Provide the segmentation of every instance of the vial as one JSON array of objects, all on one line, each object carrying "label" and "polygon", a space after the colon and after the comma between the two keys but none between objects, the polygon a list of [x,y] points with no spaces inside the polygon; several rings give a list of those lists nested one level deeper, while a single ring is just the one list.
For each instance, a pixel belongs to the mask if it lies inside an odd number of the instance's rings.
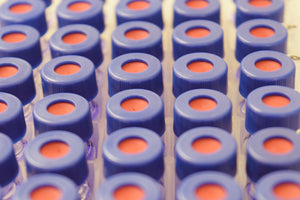
[{"label": "vial", "polygon": [[82,200],[89,199],[92,191],[92,186],[90,186],[87,180],[88,176],[88,167],[85,153],[84,144],[81,138],[73,133],[65,131],[60,131],[52,131],[46,132],[35,137],[28,145],[25,151],[25,158],[28,176],[45,173],[54,173],[63,175],[73,180],[78,187],[79,187],[78,192]]}]

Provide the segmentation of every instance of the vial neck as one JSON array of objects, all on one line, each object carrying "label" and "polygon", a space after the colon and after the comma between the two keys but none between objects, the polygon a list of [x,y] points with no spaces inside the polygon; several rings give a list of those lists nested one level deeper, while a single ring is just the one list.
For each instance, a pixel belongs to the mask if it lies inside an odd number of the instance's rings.
[{"label": "vial neck", "polygon": [[245,118],[246,108],[246,99],[242,99],[242,101],[240,103],[240,112],[243,118],[244,116]]},{"label": "vial neck", "polygon": [[32,107],[31,103],[29,103],[23,106],[23,108],[24,116],[26,120],[28,120],[32,118]]},{"label": "vial neck", "polygon": [[86,155],[86,159],[89,160],[95,160],[96,158],[96,148],[92,141],[90,140],[88,140],[85,144]]},{"label": "vial neck", "polygon": [[249,200],[255,200],[255,186],[254,182],[249,182],[248,184],[247,182],[246,189],[247,196]]},{"label": "vial neck", "polygon": [[96,100],[93,100],[89,102],[90,108],[92,119],[92,120],[96,120],[99,114],[99,108],[96,102],[94,101]]},{"label": "vial neck", "polygon": [[13,145],[14,151],[15,151],[16,159],[19,161],[23,159],[24,149],[25,144],[23,140],[21,140],[19,141]]},{"label": "vial neck", "polygon": [[11,200],[14,193],[15,193],[16,188],[16,184],[13,180],[12,182],[2,188],[1,191],[3,198],[2,196],[2,200]]},{"label": "vial neck", "polygon": [[80,200],[87,200],[89,199],[91,194],[91,190],[87,180],[84,183],[77,187],[79,187],[78,192],[78,194],[80,198]]}]

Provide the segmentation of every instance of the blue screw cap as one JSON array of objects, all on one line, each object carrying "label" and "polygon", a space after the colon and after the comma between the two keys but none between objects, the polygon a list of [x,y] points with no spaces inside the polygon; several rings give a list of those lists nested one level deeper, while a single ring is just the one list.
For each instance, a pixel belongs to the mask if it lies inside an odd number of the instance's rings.
[{"label": "blue screw cap", "polygon": [[[174,122],[173,126],[175,134],[178,137],[184,132],[195,127],[206,126],[218,127],[227,131],[231,133],[231,121],[232,105],[230,100],[227,96],[222,93],[215,90],[207,89],[194,89],[181,94],[175,101],[174,106]],[[195,103],[197,107],[193,108],[193,103]]]},{"label": "blue screw cap", "polygon": [[[130,54],[125,54],[117,57],[113,59],[108,67],[108,73],[109,95],[111,96],[121,91],[128,89],[147,89],[152,91],[159,95],[161,95],[163,91],[162,70],[162,66],[159,60],[155,57],[151,55],[142,53],[128,53]],[[138,73],[125,68],[128,65],[132,64],[133,65],[137,63],[137,70],[140,70],[139,65],[140,64],[147,66],[144,71],[138,71]]]},{"label": "blue screw cap", "polygon": [[[176,163],[176,171],[179,178],[183,178],[193,173],[201,171],[209,170],[220,171],[228,174],[234,176],[236,172],[236,168],[237,146],[236,142],[232,136],[228,132],[218,128],[212,127],[200,127],[191,129],[183,133],[178,139],[176,143],[175,149]],[[197,150],[196,143],[198,140],[202,145],[201,139],[209,139],[214,141],[213,145],[218,142],[220,145],[218,150],[217,147],[214,151],[206,152]]]},{"label": "blue screw cap", "polygon": [[[11,1],[8,1],[0,6],[0,27],[3,27],[8,25],[19,24],[27,25],[32,27],[39,31],[40,35],[42,35],[47,32],[47,24],[45,14],[45,10],[46,6],[44,2],[43,1],[29,0],[15,0]],[[26,10],[23,12],[15,12],[13,8],[16,6],[20,6],[21,5],[26,5],[29,7],[28,11]]]},{"label": "blue screw cap", "polygon": [[[155,132],[159,135],[163,134],[165,130],[164,109],[163,103],[160,97],[156,94],[148,90],[138,89],[131,89],[122,91],[112,96],[108,101],[106,106],[107,128],[107,133],[109,134],[121,128],[130,127],[142,127],[147,128]],[[135,106],[130,105],[126,111],[121,105],[122,103],[132,99],[135,100],[137,99],[144,107],[140,110],[136,110]]]},{"label": "blue screw cap", "polygon": [[95,28],[91,26],[82,24],[72,24],[74,25],[69,25],[59,28],[51,37],[49,41],[49,45],[51,50],[51,54],[53,58],[66,55],[76,55],[86,57],[90,59],[94,63],[95,67],[99,67],[103,59],[100,41],[100,35],[99,31]]},{"label": "blue screw cap", "polygon": [[284,0],[272,0],[270,5],[261,7],[255,6],[250,4],[249,0],[237,0],[236,3],[237,10],[236,13],[236,24],[237,26],[244,22],[248,20],[261,18],[274,20],[277,21],[281,22],[283,21],[284,11]]},{"label": "blue screw cap", "polygon": [[218,187],[226,192],[226,197],[223,199],[238,200],[242,200],[242,191],[240,186],[234,181],[233,177],[230,176],[226,174],[220,172],[208,171],[204,171],[206,172],[201,172],[195,173],[185,178],[181,183],[176,193],[177,200],[196,200],[200,199],[196,196],[197,189],[201,188],[201,186],[209,185],[213,185]]},{"label": "blue screw cap", "polygon": [[127,186],[133,186],[139,189],[143,192],[144,196],[143,200],[161,200],[163,199],[162,192],[160,187],[156,181],[150,177],[143,174],[130,172],[132,173],[123,173],[112,176],[107,179],[99,188],[96,195],[96,200],[113,200],[115,199],[114,195],[117,190]]},{"label": "blue screw cap", "polygon": [[[30,175],[45,173],[54,173],[63,175],[73,180],[77,185],[81,185],[87,178],[88,174],[87,162],[85,156],[85,151],[83,142],[78,136],[73,133],[65,131],[58,130],[56,131],[49,131],[37,136],[31,141],[28,144],[26,148],[24,153],[27,170]],[[48,157],[44,156],[41,151],[41,148],[48,144],[50,144],[53,142],[58,142],[63,143],[68,146],[69,150],[66,154],[56,158]]]},{"label": "blue screw cap", "polygon": [[219,1],[211,0],[206,0],[206,1],[208,5],[207,5],[203,7],[194,7],[189,5],[189,1],[183,0],[176,0],[173,5],[174,11],[174,26],[176,26],[181,23],[186,21],[191,20],[199,19],[212,21],[218,23],[220,23],[220,5]]},{"label": "blue screw cap", "polygon": [[[284,53],[286,52],[286,47],[287,37],[288,33],[284,26],[280,23],[276,21],[267,19],[252,19],[254,20],[249,20],[243,23],[237,28],[236,49],[235,53],[236,59],[240,62],[247,55],[255,51],[264,50],[269,50],[278,51]],[[254,31],[259,29],[263,29],[261,36]]]},{"label": "blue screw cap", "polygon": [[[264,86],[254,90],[248,95],[246,103],[246,112],[245,127],[248,132],[252,134],[261,129],[272,127],[283,127],[290,128],[296,131],[300,126],[300,94],[296,91],[290,88],[282,86]],[[277,99],[279,102],[283,101],[282,104],[277,104]],[[275,99],[272,98],[275,97]]]},{"label": "blue screw cap", "polygon": [[[300,170],[300,156],[298,152],[300,151],[300,136],[296,134],[296,131],[287,128],[275,127],[260,130],[250,137],[247,143],[247,172],[248,176],[251,180],[255,182],[265,175],[273,171],[288,169]],[[279,139],[283,142],[279,143],[279,142],[271,144],[266,148],[266,143],[273,139]],[[281,148],[281,152],[270,152],[267,148],[277,148]],[[290,145],[290,149],[283,148],[285,144]]]},{"label": "blue screw cap", "polygon": [[[173,66],[173,93],[175,97],[176,97],[185,92],[192,89],[198,89],[202,88],[218,90],[219,91],[226,94],[227,92],[227,72],[228,70],[227,65],[223,59],[215,55],[208,53],[191,53],[186,55],[185,55],[176,60]],[[207,65],[212,68],[208,69]]]},{"label": "blue screw cap", "polygon": [[[180,57],[189,53],[200,52],[205,52],[215,54],[223,58],[223,31],[220,25],[214,22],[206,20],[190,20],[177,25],[174,29],[172,37],[173,47],[173,53],[174,59],[178,59]],[[193,31],[190,34],[189,31]]]},{"label": "blue screw cap", "polygon": [[26,61],[18,58],[8,57],[3,57],[5,58],[0,58],[0,69],[2,68],[4,71],[7,67],[10,69],[15,69],[16,73],[12,75],[8,76],[1,76],[1,72],[0,75],[0,91],[3,92],[9,93],[17,97],[21,101],[23,105],[30,103],[35,96],[36,92],[33,78],[33,74],[31,65]]},{"label": "blue screw cap", "polygon": [[[158,135],[154,132],[148,129],[136,127],[130,127],[126,128],[120,129],[110,134],[104,142],[102,150],[103,154],[104,164],[104,173],[106,177],[119,173],[126,172],[137,172],[141,173],[146,174],[157,180],[160,179],[163,174],[164,170],[164,165],[163,154],[164,150],[163,143]],[[136,152],[127,152],[123,150],[120,146],[122,142],[130,141],[130,139],[139,140],[136,142],[142,142],[143,146]],[[128,143],[127,146],[132,143]],[[139,145],[136,143],[137,147]]]},{"label": "blue screw cap", "polygon": [[[131,21],[122,24],[116,27],[112,34],[112,57],[114,58],[123,54],[135,52],[146,53],[150,54],[156,57],[160,60],[164,59],[163,58],[162,41],[162,32],[160,28],[152,23],[140,21]],[[133,31],[138,31],[142,31],[142,37],[138,36],[138,37],[134,34],[128,36],[127,34]]]},{"label": "blue screw cap", "polygon": [[[35,29],[29,26],[25,25],[11,25],[1,28],[0,33],[0,57],[17,57],[25,60],[31,64],[32,68],[36,68],[41,62],[42,60],[42,56],[40,44],[40,36],[39,32]],[[14,40],[6,37],[10,35],[11,34],[18,34],[19,37],[18,40]]]},{"label": "blue screw cap", "polygon": [[[61,56],[53,59],[43,66],[41,72],[41,76],[43,88],[43,92],[45,96],[56,93],[65,93],[63,92],[74,93],[80,95],[90,101],[97,95],[98,91],[94,64],[88,59],[84,57],[80,56]],[[65,73],[58,70],[66,65],[70,66],[71,73]]]},{"label": "blue screw cap", "polygon": [[0,186],[3,187],[7,185],[14,180],[17,175],[19,170],[14,151],[13,146],[11,139],[4,134],[2,133],[0,133],[0,152],[1,150],[0,159]]},{"label": "blue screw cap", "polygon": [[[80,96],[76,94],[68,93],[57,93],[45,97],[35,104],[33,109],[33,113],[35,129],[35,134],[40,134],[47,131],[54,130],[63,130],[72,132],[79,136],[82,140],[87,141],[91,136],[93,132],[93,128],[90,110],[89,104],[87,100]],[[69,110],[72,112],[64,113],[51,113],[48,110],[50,106],[62,103],[67,103],[67,106],[71,106],[73,110]],[[64,109],[60,107],[61,111]],[[64,107],[65,105],[61,106]]]},{"label": "blue screw cap", "polygon": [[[149,0],[145,1],[129,0],[123,0],[125,1],[120,1],[117,5],[115,10],[117,19],[117,23],[120,24],[131,21],[146,21],[154,24],[160,27],[161,28],[163,28],[162,10],[161,1],[159,0]],[[144,2],[145,5],[142,7],[136,7],[134,4],[137,2]]]},{"label": "blue screw cap", "polygon": [[[56,14],[58,19],[59,27],[61,27],[72,24],[84,24],[92,26],[97,29],[100,33],[104,30],[103,8],[103,2],[98,0],[80,0],[82,1],[74,0],[63,0],[58,6],[56,10]],[[78,9],[72,7],[79,3],[78,7],[79,6],[83,4],[86,5],[84,8]]]},{"label": "blue screw cap", "polygon": [[300,183],[300,174],[298,171],[288,170],[282,170],[280,171],[273,172],[271,173],[266,175],[260,179],[256,185],[256,190],[255,199],[259,200],[272,199],[282,199],[282,197],[276,195],[275,191],[274,193],[275,188],[281,185],[283,185],[287,186],[287,184],[291,184],[296,186],[299,187]]},{"label": "blue screw cap", "polygon": [[[241,65],[240,83],[239,88],[240,93],[243,97],[247,98],[248,94],[255,89],[263,86],[272,85],[280,85],[289,87],[294,88],[295,80],[295,65],[292,59],[286,55],[282,53],[274,51],[257,51],[259,52],[254,52],[248,55],[242,60]],[[266,62],[265,64],[262,62]]]},{"label": "blue screw cap", "polygon": [[26,132],[26,127],[23,110],[23,106],[20,100],[11,94],[0,92],[0,102],[2,105],[2,111],[0,114],[0,132],[4,133],[5,134],[15,143],[20,140],[22,139]]},{"label": "blue screw cap", "polygon": [[36,190],[43,189],[43,187],[50,187],[57,190],[61,195],[60,198],[62,200],[78,200],[78,194],[77,196],[78,191],[77,187],[74,182],[70,179],[64,176],[58,175],[59,174],[44,173],[46,174],[41,174],[30,177],[27,181],[19,186],[18,187],[13,197],[13,200],[32,200],[31,196]]}]

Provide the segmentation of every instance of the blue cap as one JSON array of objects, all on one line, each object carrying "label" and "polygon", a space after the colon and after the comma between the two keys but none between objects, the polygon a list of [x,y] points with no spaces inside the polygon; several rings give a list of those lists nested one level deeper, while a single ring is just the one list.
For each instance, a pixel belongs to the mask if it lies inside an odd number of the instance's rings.
[{"label": "blue cap", "polygon": [[[219,91],[226,94],[227,92],[227,71],[228,71],[226,62],[221,58],[215,55],[208,53],[191,53],[186,55],[185,55],[176,60],[173,66],[173,93],[175,97],[179,96],[182,93],[192,89],[198,89],[202,88],[218,90]],[[207,68],[208,64],[211,68]],[[194,65],[195,67],[191,66]]]},{"label": "blue cap", "polygon": [[[17,57],[25,60],[31,64],[32,68],[36,68],[41,62],[42,60],[42,56],[40,44],[40,36],[39,32],[35,29],[29,26],[25,25],[10,25],[4,27],[0,29],[0,57]],[[14,41],[9,38],[8,38],[4,36],[9,36],[11,34],[18,34],[19,38],[17,38],[19,39]]]},{"label": "blue cap", "polygon": [[1,151],[0,158],[0,186],[3,187],[5,186],[14,180],[17,175],[19,170],[14,151],[13,146],[11,139],[2,133],[0,133],[0,153]]},{"label": "blue cap", "polygon": [[[0,8],[0,27],[3,27],[8,25],[17,24],[21,24],[31,26],[37,30],[38,30],[41,35],[42,35],[47,32],[47,24],[45,14],[45,10],[46,6],[44,2],[43,1],[29,0],[14,0],[12,1],[6,1],[6,3],[2,4]],[[21,5],[27,6],[29,10],[24,10],[24,12],[18,12],[14,11],[14,7],[21,6],[23,6]]]},{"label": "blue cap", "polygon": [[[155,93],[148,90],[138,89],[131,89],[122,91],[112,96],[108,101],[106,106],[107,128],[107,133],[109,134],[121,128],[130,127],[142,127],[147,128],[155,132],[159,135],[163,134],[165,130],[164,109],[164,104],[160,97]],[[126,110],[120,105],[127,101],[128,99],[130,107]],[[138,100],[137,103],[143,105],[140,107],[135,107],[136,102],[130,103],[130,100]]]},{"label": "blue cap", "polygon": [[[274,51],[257,51],[259,52],[254,52],[248,55],[242,60],[241,65],[240,81],[239,90],[241,95],[246,98],[250,92],[259,87],[270,85],[280,85],[289,87],[294,88],[295,80],[295,65],[292,59],[286,55],[282,53]],[[272,65],[275,65],[273,69]]]},{"label": "blue cap", "polygon": [[0,132],[4,133],[5,134],[15,143],[20,140],[22,139],[26,132],[26,127],[23,110],[23,106],[20,100],[11,94],[0,92],[0,102],[2,106],[2,111],[0,114]]},{"label": "blue cap", "polygon": [[[172,37],[173,47],[173,55],[175,60],[182,56],[189,53],[200,52],[205,52],[215,54],[223,58],[223,31],[220,25],[214,22],[206,20],[190,20],[177,25],[174,29]],[[193,30],[195,30],[195,34],[192,32],[188,32]],[[198,34],[198,29],[199,31],[202,34]]]},{"label": "blue cap", "polygon": [[201,198],[197,197],[197,190],[201,189],[201,187],[208,185],[212,185],[217,187],[219,191],[223,191],[225,195],[227,196],[221,199],[236,200],[242,200],[242,191],[240,186],[234,181],[233,177],[223,173],[214,171],[204,171],[206,172],[201,172],[195,173],[189,176],[184,179],[183,180],[180,185],[176,192],[176,199],[179,200],[198,200]]},{"label": "blue cap", "polygon": [[[250,137],[247,143],[247,172],[248,176],[251,180],[255,182],[264,175],[273,171],[288,169],[300,170],[300,135],[296,134],[296,131],[287,128],[277,127],[272,127],[270,128],[262,129]],[[282,151],[271,151],[267,148],[277,148]],[[280,139],[280,141],[271,143],[273,138],[275,140]],[[266,143],[270,140],[270,144]],[[282,146],[279,145],[282,144]]]},{"label": "blue cap", "polygon": [[[108,67],[108,79],[109,87],[108,91],[110,96],[111,96],[123,90],[130,89],[138,88],[143,89],[147,89],[152,91],[159,95],[161,95],[163,91],[162,70],[162,66],[159,60],[155,57],[149,54],[141,53],[128,53],[130,54],[125,54],[117,57],[113,59]],[[130,69],[124,69],[128,65],[133,65],[137,62],[136,64],[137,70],[141,70],[138,73],[134,71],[131,72]],[[144,68],[139,68],[140,64],[146,67]]]},{"label": "blue cap", "polygon": [[[174,122],[173,126],[175,135],[180,136],[184,132],[195,127],[206,126],[218,127],[227,131],[231,133],[231,123],[232,105],[230,100],[227,96],[220,92],[215,90],[207,89],[195,89],[183,93],[175,99],[174,108]],[[200,108],[193,108],[194,105]]]},{"label": "blue cap", "polygon": [[248,0],[237,0],[236,3],[236,9],[237,7],[236,16],[236,24],[237,26],[244,22],[248,20],[262,18],[275,20],[281,22],[283,21],[284,11],[284,0],[272,0],[270,5],[260,7],[256,6],[250,4],[252,3]]},{"label": "blue cap", "polygon": [[[133,52],[147,53],[152,55],[156,57],[160,60],[164,59],[163,58],[162,41],[162,32],[160,28],[152,23],[140,21],[130,21],[132,22],[127,22],[120,25],[116,27],[112,34],[112,57],[114,58],[120,55]],[[135,30],[142,31],[142,37],[135,38],[135,34],[126,35]]]},{"label": "blue cap", "polygon": [[[261,129],[269,127],[285,127],[297,130],[300,125],[300,94],[296,91],[290,88],[282,86],[264,86],[254,90],[248,95],[246,103],[246,112],[245,127],[248,132],[252,134]],[[276,100],[282,100],[283,102],[276,107]],[[272,99],[272,96],[275,97],[275,99]]]},{"label": "blue cap", "polygon": [[[253,19],[255,20],[250,20],[243,23],[237,28],[236,48],[235,53],[236,58],[239,62],[247,55],[255,51],[264,50],[272,50],[281,52],[286,53],[287,32],[286,28],[280,23],[276,21],[267,19]],[[263,28],[262,32],[266,35],[257,35],[256,30],[260,30],[258,29]]]},{"label": "blue cap", "polygon": [[30,177],[26,182],[18,186],[18,187],[15,193],[14,192],[13,200],[32,200],[32,196],[35,192],[39,193],[43,191],[43,188],[49,188],[49,187],[59,194],[60,196],[60,200],[78,200],[78,191],[77,187],[73,181],[67,177],[56,174],[44,173],[46,174],[41,174]]},{"label": "blue cap", "polygon": [[99,188],[96,195],[96,200],[115,200],[115,193],[120,189],[127,186],[134,186],[135,189],[139,191],[144,195],[142,195],[143,200],[162,200],[163,198],[162,192],[160,187],[158,183],[153,179],[150,177],[143,174],[135,173],[130,172],[132,173],[123,173],[112,176],[107,179]]},{"label": "blue cap", "polygon": [[0,91],[3,92],[9,93],[15,96],[21,100],[22,104],[25,105],[31,102],[33,98],[34,98],[36,94],[34,82],[33,77],[32,68],[30,64],[26,61],[18,58],[8,57],[3,57],[5,58],[0,58],[0,70],[5,70],[5,68],[11,69],[15,69],[16,73],[15,74],[11,74],[8,76],[2,76],[0,71]]},{"label": "blue cap", "polygon": [[[86,179],[88,175],[87,160],[86,162],[85,154],[84,143],[78,136],[73,133],[65,131],[58,130],[56,131],[50,131],[43,134],[37,136],[31,141],[27,145],[24,153],[27,170],[28,174],[31,175],[43,173],[55,173],[63,175],[73,180],[77,185],[81,185]],[[41,150],[45,145],[53,143],[52,142],[64,143],[68,148],[65,155],[61,155],[57,158],[53,157],[44,156]],[[60,149],[53,149],[53,151],[60,152]]]},{"label": "blue cap", "polygon": [[[98,91],[97,83],[95,73],[95,68],[93,63],[88,59],[84,57],[80,56],[73,56],[64,56],[58,57],[49,61],[48,63],[44,65],[41,71],[41,76],[43,88],[43,92],[45,96],[56,93],[60,93],[64,92],[73,93],[80,95],[90,101],[97,95]],[[69,65],[70,69],[71,69],[71,73],[64,74],[59,71],[59,67],[64,65]]]},{"label": "blue cap", "polygon": [[[175,149],[176,163],[176,168],[177,176],[181,179],[193,173],[201,171],[209,170],[220,171],[226,173],[230,175],[235,176],[236,171],[236,167],[237,145],[235,139],[228,132],[223,130],[219,128],[211,127],[197,127],[189,130],[183,133],[178,139],[176,143]],[[203,152],[201,149],[197,150],[198,146],[202,144],[201,139],[209,139],[216,144],[216,148],[209,152]],[[200,143],[196,144],[198,140]]]},{"label": "blue cap", "polygon": [[[90,110],[89,104],[87,100],[80,96],[76,94],[68,93],[56,93],[43,98],[34,105],[33,112],[35,131],[36,134],[40,134],[47,131],[54,130],[63,130],[72,132],[79,136],[82,140],[86,141],[90,138],[93,132],[93,128]],[[48,110],[52,105],[56,105],[62,103],[67,103],[67,105],[62,105],[62,107],[71,107],[67,114],[62,113],[54,114],[50,113]]]},{"label": "blue cap", "polygon": [[174,26],[176,26],[181,23],[186,21],[191,20],[199,19],[212,21],[218,23],[220,23],[220,2],[215,0],[206,0],[207,4],[206,6],[200,7],[194,7],[188,4],[191,2],[193,2],[193,0],[187,0],[189,1],[183,0],[176,0],[173,5],[174,11]]},{"label": "blue cap", "polygon": [[[71,24],[84,24],[92,26],[98,30],[100,32],[104,31],[103,9],[103,2],[98,0],[63,0],[58,6],[56,10],[56,14],[58,19],[59,28],[60,27]],[[77,5],[75,4],[80,4],[77,6],[83,6],[80,10],[72,7]]]},{"label": "blue cap", "polygon": [[[160,0],[141,0],[143,1],[137,0],[121,0],[117,5],[115,10],[117,19],[117,23],[119,24],[131,21],[146,21],[154,24],[160,27],[161,28],[163,28],[162,9],[162,1]],[[135,3],[138,3],[141,2],[145,4],[143,8],[135,8]]]},{"label": "blue cap", "polygon": [[[163,143],[159,136],[154,132],[148,129],[136,127],[129,127],[127,128],[120,129],[110,134],[104,142],[102,150],[104,162],[104,173],[106,177],[119,173],[126,172],[137,172],[141,173],[146,174],[157,180],[161,178],[163,174],[164,170],[164,162],[163,158],[164,148]],[[127,147],[131,144],[129,139],[134,139],[135,145],[138,148],[127,152],[122,149],[120,145],[124,142],[128,141]],[[140,147],[137,144],[142,143]]]},{"label": "blue cap", "polygon": [[[100,35],[99,31],[95,28],[91,26],[82,24],[75,24],[73,25],[69,25],[59,28],[51,37],[49,41],[49,45],[51,50],[51,54],[53,58],[66,55],[76,55],[83,56],[89,58],[93,62],[96,67],[99,67],[103,59],[101,47]],[[75,33],[77,35],[71,35]],[[78,37],[75,36],[80,36]]]},{"label": "blue cap", "polygon": [[256,192],[255,197],[256,200],[277,199],[299,199],[299,195],[298,197],[295,193],[295,198],[291,197],[289,197],[277,196],[275,192],[273,192],[277,189],[281,189],[277,187],[283,186],[288,187],[289,185],[299,187],[300,183],[300,175],[299,171],[287,170],[283,170],[279,171],[273,172],[267,175],[266,175],[259,180],[255,188],[256,188]]}]

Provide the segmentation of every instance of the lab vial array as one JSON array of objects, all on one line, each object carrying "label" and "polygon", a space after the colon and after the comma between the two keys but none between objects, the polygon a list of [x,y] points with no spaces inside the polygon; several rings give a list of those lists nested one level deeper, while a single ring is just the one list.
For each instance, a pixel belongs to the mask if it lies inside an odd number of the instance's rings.
[{"label": "lab vial array", "polygon": [[300,200],[300,71],[300,28],[300,0],[0,0],[0,200]]}]

